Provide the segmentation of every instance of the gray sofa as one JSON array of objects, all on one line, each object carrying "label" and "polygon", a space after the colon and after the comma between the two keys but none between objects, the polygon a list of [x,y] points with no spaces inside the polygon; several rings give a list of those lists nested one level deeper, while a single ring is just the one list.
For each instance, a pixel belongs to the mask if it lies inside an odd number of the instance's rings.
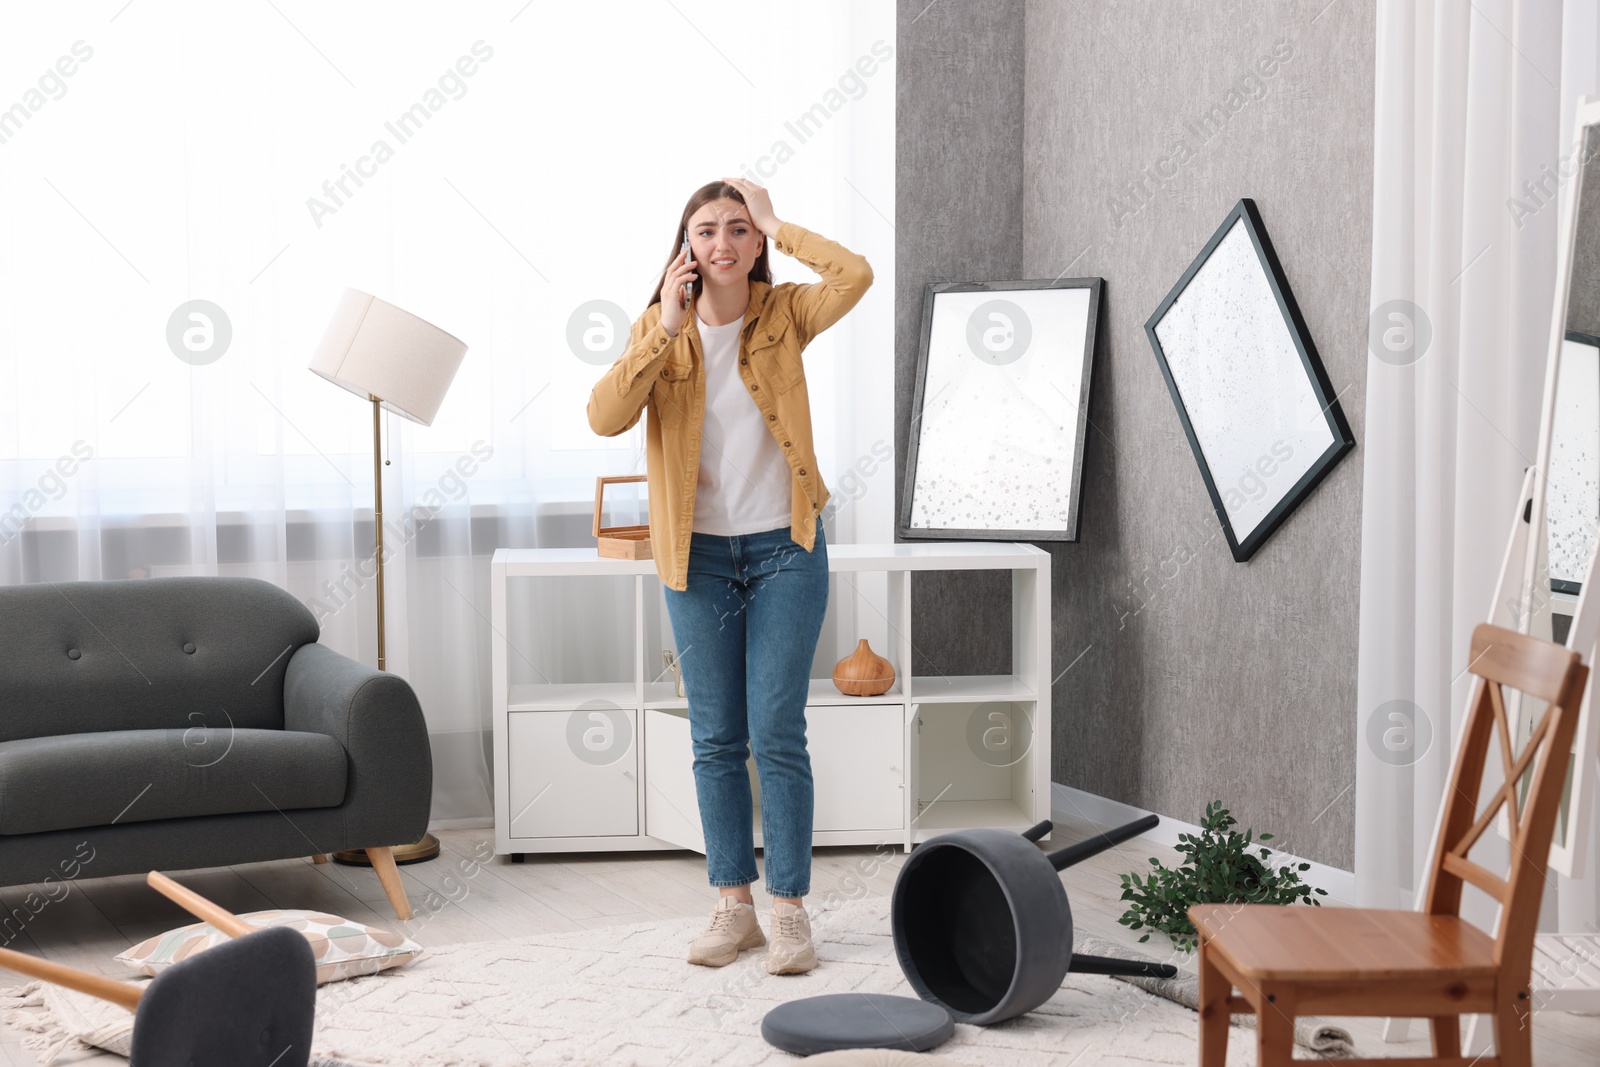
[{"label": "gray sofa", "polygon": [[0,885],[206,867],[365,849],[400,919],[412,917],[389,847],[418,840],[427,829],[433,767],[427,733],[417,696],[405,680],[344,657],[317,643],[320,629],[310,610],[278,586],[254,579],[196,577],[0,586]]}]

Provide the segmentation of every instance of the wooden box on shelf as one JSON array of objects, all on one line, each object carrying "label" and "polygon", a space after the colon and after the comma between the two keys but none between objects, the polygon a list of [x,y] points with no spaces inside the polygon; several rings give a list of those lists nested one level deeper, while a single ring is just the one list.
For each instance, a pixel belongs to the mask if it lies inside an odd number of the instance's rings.
[{"label": "wooden box on shelf", "polygon": [[603,557],[622,559],[651,559],[650,529],[648,524],[628,526],[602,526],[602,516],[605,486],[609,484],[647,481],[647,475],[597,477],[593,530],[597,540],[598,554]]}]

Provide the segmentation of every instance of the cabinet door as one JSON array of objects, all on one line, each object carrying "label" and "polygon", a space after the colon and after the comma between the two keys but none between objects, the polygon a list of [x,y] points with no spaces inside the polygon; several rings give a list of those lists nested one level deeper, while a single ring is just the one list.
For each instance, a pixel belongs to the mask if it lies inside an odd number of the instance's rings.
[{"label": "cabinet door", "polygon": [[634,709],[595,709],[513,712],[508,715],[510,837],[548,837],[637,836],[637,719]]},{"label": "cabinet door", "polygon": [[[807,708],[807,743],[814,784],[814,831],[865,830],[894,830],[904,826],[902,705],[811,706]],[[645,834],[704,854],[705,848],[692,769],[693,758],[688,719],[683,710],[645,710]],[[759,778],[753,758],[747,765],[751,776],[757,829],[760,824]]]},{"label": "cabinet door", "polygon": [[706,850],[702,831],[692,766],[693,756],[689,722],[685,710],[646,709],[643,714],[645,731],[645,835],[704,854]]},{"label": "cabinet door", "polygon": [[899,829],[904,824],[903,769],[903,705],[865,705],[811,706],[807,708],[807,740],[814,781],[814,829],[818,831]]}]

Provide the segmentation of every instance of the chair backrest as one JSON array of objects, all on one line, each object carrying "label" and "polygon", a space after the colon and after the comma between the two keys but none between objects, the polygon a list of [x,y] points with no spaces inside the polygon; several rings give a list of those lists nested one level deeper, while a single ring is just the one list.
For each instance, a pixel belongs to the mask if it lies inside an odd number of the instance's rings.
[{"label": "chair backrest", "polygon": [[[1459,915],[1463,884],[1470,882],[1499,901],[1502,909],[1495,947],[1495,962],[1521,976],[1529,971],[1550,845],[1565,783],[1582,697],[1589,672],[1575,650],[1490,624],[1480,624],[1473,633],[1469,669],[1475,678],[1431,864],[1425,910],[1432,914]],[[1469,851],[1504,809],[1511,834],[1509,875],[1504,879],[1468,858]],[[1507,686],[1547,704],[1519,753],[1504,693]],[[1478,798],[1492,738],[1497,740],[1504,780],[1478,812]]]}]

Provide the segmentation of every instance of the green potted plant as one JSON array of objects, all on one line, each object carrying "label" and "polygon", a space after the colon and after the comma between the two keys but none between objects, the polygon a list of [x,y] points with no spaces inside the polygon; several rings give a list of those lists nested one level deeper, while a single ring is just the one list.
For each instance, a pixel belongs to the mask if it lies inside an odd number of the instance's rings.
[{"label": "green potted plant", "polygon": [[[1268,865],[1272,852],[1259,844],[1252,855],[1251,843],[1271,840],[1272,834],[1255,835],[1252,828],[1241,834],[1232,829],[1237,822],[1218,800],[1207,806],[1200,836],[1181,834],[1176,849],[1187,858],[1175,869],[1169,869],[1153,856],[1148,862],[1156,869],[1141,879],[1138,873],[1121,875],[1121,899],[1132,902],[1118,922],[1135,930],[1146,929],[1167,933],[1174,946],[1184,951],[1194,951],[1197,933],[1187,917],[1188,906],[1199,903],[1260,903],[1285,905],[1300,902],[1320,906],[1314,895],[1326,895],[1325,890],[1302,883],[1299,872],[1309,870],[1309,863],[1285,864],[1275,870]],[[1148,931],[1139,941],[1149,940]]]}]

